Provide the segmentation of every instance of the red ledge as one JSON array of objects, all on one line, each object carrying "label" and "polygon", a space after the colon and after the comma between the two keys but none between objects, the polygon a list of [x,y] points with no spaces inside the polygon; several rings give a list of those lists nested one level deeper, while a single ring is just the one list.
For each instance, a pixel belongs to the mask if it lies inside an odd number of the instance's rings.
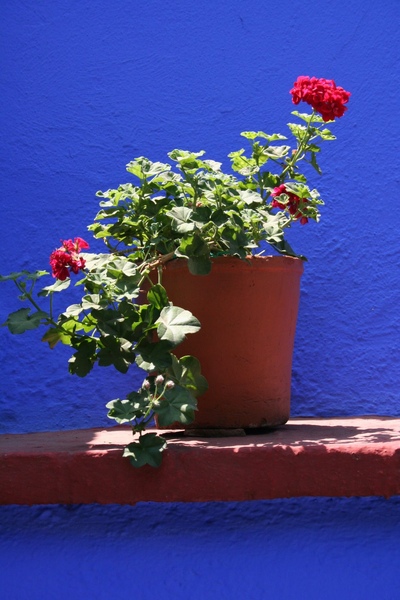
[{"label": "red ledge", "polygon": [[325,419],[305,418],[291,419],[287,425],[276,431],[242,437],[206,438],[188,438],[176,431],[167,433],[168,447],[161,467],[157,469],[147,466],[135,470],[121,455],[123,446],[132,441],[131,432],[125,428],[99,429],[4,435],[0,435],[0,504],[53,504],[101,503],[133,504],[143,501],[165,502],[220,501],[238,501],[311,496],[391,496],[400,494],[400,419],[385,417],[358,417]]}]

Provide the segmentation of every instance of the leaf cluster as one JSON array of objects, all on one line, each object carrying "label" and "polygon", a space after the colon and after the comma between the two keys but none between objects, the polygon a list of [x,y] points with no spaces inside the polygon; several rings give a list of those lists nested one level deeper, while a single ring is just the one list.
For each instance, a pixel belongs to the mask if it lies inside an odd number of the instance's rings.
[{"label": "leaf cluster", "polygon": [[[293,112],[304,123],[288,124],[294,140],[293,150],[284,135],[250,131],[241,134],[250,144],[250,150],[240,149],[229,154],[231,169],[228,174],[221,169],[221,163],[204,158],[204,151],[172,150],[168,163],[153,162],[144,157],[136,158],[126,166],[135,181],[98,193],[100,209],[89,229],[97,239],[103,240],[107,252],[82,255],[86,264],[82,278],[75,284],[81,289],[81,299],[58,315],[53,315],[53,295],[67,290],[72,280],[58,281],[43,288],[34,296],[35,285],[47,273],[43,271],[15,273],[1,277],[0,281],[13,281],[19,290],[19,299],[31,306],[12,312],[4,324],[15,335],[42,326],[47,327],[42,339],[53,349],[59,342],[73,348],[68,371],[80,377],[88,375],[95,365],[114,368],[125,374],[133,366],[141,368],[146,374],[141,388],[107,404],[108,416],[120,424],[131,424],[135,439],[124,452],[134,466],[159,465],[166,445],[162,437],[146,430],[155,417],[162,428],[176,422],[185,424],[193,421],[198,397],[207,390],[207,383],[197,359],[191,356],[177,357],[174,350],[187,336],[200,330],[200,322],[184,307],[173,306],[162,283],[162,267],[169,259],[186,258],[190,272],[195,275],[207,275],[211,269],[213,256],[228,255],[244,259],[265,242],[283,254],[296,255],[285,238],[285,232],[300,216],[318,221],[321,200],[317,191],[308,187],[306,176],[299,170],[302,162],[309,163],[317,172],[321,172],[317,159],[319,142],[334,139],[320,116]],[[275,188],[283,184],[286,192],[279,196],[279,210],[271,195]],[[298,214],[290,210],[290,193],[298,197]],[[45,311],[39,304],[47,300],[50,306]]]}]

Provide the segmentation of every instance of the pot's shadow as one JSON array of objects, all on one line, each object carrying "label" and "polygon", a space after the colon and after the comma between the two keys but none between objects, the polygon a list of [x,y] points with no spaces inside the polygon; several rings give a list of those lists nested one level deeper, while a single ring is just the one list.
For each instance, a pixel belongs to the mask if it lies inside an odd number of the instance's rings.
[{"label": "pot's shadow", "polygon": [[302,446],[344,444],[379,444],[392,442],[396,443],[400,442],[400,419],[385,417],[343,417],[345,418],[319,419],[308,418],[300,419],[293,419],[286,424],[275,429],[259,428],[252,429],[186,430],[165,431],[161,434],[169,440],[184,440],[196,445],[208,445],[221,442],[228,445],[235,438],[239,438],[236,443],[246,445],[252,444],[270,446],[280,445],[285,446]]}]

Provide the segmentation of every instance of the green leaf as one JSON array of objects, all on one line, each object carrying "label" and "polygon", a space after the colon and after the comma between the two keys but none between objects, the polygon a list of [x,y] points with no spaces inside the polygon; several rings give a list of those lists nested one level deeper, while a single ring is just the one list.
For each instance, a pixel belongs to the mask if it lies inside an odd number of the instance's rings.
[{"label": "green leaf", "polygon": [[193,256],[188,259],[188,267],[191,274],[196,275],[208,275],[210,272],[212,267],[212,263],[209,256]]},{"label": "green leaf", "polygon": [[180,246],[175,252],[177,256],[190,258],[195,257],[209,257],[209,248],[207,244],[200,235],[195,234],[182,240]]},{"label": "green leaf", "polygon": [[205,151],[195,152],[195,153],[187,151],[181,150],[174,150],[168,154],[171,159],[179,163],[182,170],[187,171],[195,171],[198,169],[203,167],[203,161],[197,159],[205,154]]},{"label": "green leaf", "polygon": [[77,351],[69,360],[69,372],[77,375],[80,377],[84,377],[91,371],[96,360],[97,341],[95,339],[83,338],[72,338],[72,341],[77,349]]},{"label": "green leaf", "polygon": [[296,138],[301,139],[303,138],[307,128],[305,125],[301,124],[288,123],[288,126],[291,131]]},{"label": "green leaf", "polygon": [[290,150],[290,146],[284,145],[286,146],[269,146],[263,150],[262,154],[268,157],[276,160],[284,158],[288,153]]},{"label": "green leaf", "polygon": [[215,172],[219,171],[223,163],[215,161],[207,159],[202,162],[212,171]]},{"label": "green leaf", "polygon": [[236,171],[245,176],[249,176],[254,174],[259,171],[259,167],[254,159],[243,156],[244,151],[246,150],[242,149],[231,153],[227,155],[232,161],[232,168]]},{"label": "green leaf", "polygon": [[134,467],[140,467],[148,464],[153,467],[159,467],[162,461],[162,453],[166,448],[167,444],[164,438],[154,433],[148,433],[140,436],[138,441],[130,443],[124,450],[123,456],[129,458],[131,463]]},{"label": "green leaf", "polygon": [[247,139],[252,140],[257,138],[258,136],[258,132],[252,131],[244,131],[246,132],[241,132],[241,136],[246,138]]},{"label": "green leaf", "polygon": [[83,307],[79,304],[74,304],[69,306],[63,314],[64,316],[68,317],[79,316],[83,311]]},{"label": "green leaf", "polygon": [[183,160],[190,159],[194,159],[204,155],[206,151],[192,152],[184,150],[175,149],[168,153],[168,156],[173,160],[179,162]]},{"label": "green leaf", "polygon": [[28,280],[36,280],[41,277],[50,274],[46,271],[39,271],[31,272],[24,270],[20,272],[14,272],[8,275],[4,276],[0,276],[0,282],[10,280],[14,281],[22,278]]},{"label": "green leaf", "polygon": [[82,309],[85,310],[97,309],[101,308],[101,296],[98,294],[92,294],[90,295],[85,295],[82,299]]},{"label": "green leaf", "polygon": [[247,132],[242,132],[240,135],[248,139],[252,140],[258,138],[262,138],[267,140],[271,142],[271,141],[275,141],[287,139],[286,137],[280,134],[267,134],[261,131],[256,132],[252,131],[245,131]]},{"label": "green leaf", "polygon": [[96,271],[101,269],[107,265],[114,260],[113,255],[108,254],[104,253],[94,254],[85,253],[86,268],[90,271]]},{"label": "green leaf", "polygon": [[275,215],[270,215],[268,219],[263,223],[263,227],[266,233],[266,237],[267,241],[273,245],[274,247],[282,242],[283,237],[284,233],[282,229],[280,214]]},{"label": "green leaf", "polygon": [[311,155],[310,163],[318,173],[319,175],[320,173],[321,176],[322,172],[317,162],[315,152],[312,152]]},{"label": "green leaf", "polygon": [[219,226],[225,223],[229,220],[229,216],[227,215],[225,211],[220,208],[218,208],[212,213],[211,220],[214,223],[218,226]]},{"label": "green leaf", "polygon": [[158,175],[171,169],[170,165],[158,162],[153,163],[148,159],[144,157],[139,157],[133,161],[129,162],[126,166],[126,170],[136,176],[140,179],[144,179]]},{"label": "green leaf", "polygon": [[293,179],[298,182],[302,183],[306,183],[307,182],[307,178],[302,174],[298,173],[294,173],[293,175]]},{"label": "green leaf", "polygon": [[238,192],[240,197],[246,204],[261,203],[263,202],[261,195],[257,192],[250,190],[239,190]]},{"label": "green leaf", "polygon": [[111,275],[115,278],[117,278],[123,275],[130,278],[134,278],[135,282],[139,282],[141,275],[138,271],[137,265],[133,262],[124,257],[118,257],[111,261],[107,266],[107,273]]},{"label": "green leaf", "polygon": [[[208,384],[206,378],[201,373],[201,366],[198,359],[189,355],[187,355],[175,360],[179,363],[181,371],[180,375],[178,378],[179,384],[186,388],[190,389],[195,396],[203,395],[208,390]],[[176,369],[176,362],[174,365],[174,369]]]},{"label": "green leaf", "polygon": [[153,177],[161,175],[163,173],[170,171],[171,167],[169,164],[165,163],[158,162],[154,162],[149,164],[144,171],[147,177]]},{"label": "green leaf", "polygon": [[191,219],[193,213],[192,209],[185,207],[175,207],[170,211],[165,214],[172,219],[172,225],[175,231],[179,233],[187,233],[195,230],[198,226]]},{"label": "green leaf", "polygon": [[167,293],[164,287],[160,284],[156,284],[152,286],[147,294],[147,298],[148,302],[160,310],[169,304],[168,299]]},{"label": "green leaf", "polygon": [[159,406],[154,408],[160,426],[164,427],[176,422],[187,424],[194,420],[195,412],[197,405],[194,395],[187,389],[179,385],[175,385],[172,389],[166,390]]},{"label": "green leaf", "polygon": [[120,303],[118,307],[119,310],[110,308],[108,309],[99,309],[93,308],[90,317],[96,324],[98,331],[105,336],[112,336],[116,338],[123,337],[129,332],[131,331],[131,322],[128,315],[125,316],[122,312],[122,303]]},{"label": "green leaf", "polygon": [[55,328],[50,328],[45,334],[42,338],[42,342],[48,342],[50,348],[53,349],[59,341],[66,345],[70,345],[72,335]]},{"label": "green leaf", "polygon": [[174,306],[163,307],[159,318],[155,321],[158,326],[157,331],[159,337],[164,340],[168,340],[176,346],[182,342],[188,334],[197,332],[200,328],[200,323],[193,315],[190,311]]},{"label": "green leaf", "polygon": [[51,293],[58,292],[62,291],[70,286],[71,280],[72,279],[68,278],[64,281],[58,280],[52,285],[44,287],[39,293],[38,291],[38,296],[42,296],[45,297],[50,295]]},{"label": "green leaf", "polygon": [[221,239],[226,243],[229,250],[230,255],[236,255],[241,258],[245,258],[248,253],[246,249],[248,242],[245,232],[241,229],[225,226],[221,234]]},{"label": "green leaf", "polygon": [[109,335],[100,337],[100,341],[103,346],[98,353],[98,362],[99,366],[108,366],[113,365],[119,372],[124,373],[128,372],[129,367],[135,360],[136,356],[132,349],[132,345],[130,341],[123,339],[116,338],[112,335]]},{"label": "green leaf", "polygon": [[34,313],[30,314],[31,308],[22,308],[10,314],[4,325],[8,327],[9,331],[13,334],[21,334],[28,330],[32,330],[39,327],[43,319],[47,319],[49,316],[46,312],[42,311],[38,311]]},{"label": "green leaf", "polygon": [[315,144],[308,144],[306,150],[314,153],[319,152],[320,152],[320,147]]},{"label": "green leaf", "polygon": [[136,358],[136,364],[141,368],[149,372],[158,369],[164,369],[170,367],[172,363],[172,356],[170,351],[175,345],[168,340],[161,340],[157,342],[149,342],[145,341],[136,346],[135,350],[138,355]]},{"label": "green leaf", "polygon": [[291,114],[298,117],[308,123],[323,123],[324,121],[322,117],[322,116],[314,114],[302,113],[301,113],[297,111],[292,111]]},{"label": "green leaf", "polygon": [[279,185],[280,181],[279,176],[271,173],[269,172],[264,172],[262,173],[261,174],[261,179],[263,187],[265,188],[272,187],[270,188],[276,187]]},{"label": "green leaf", "polygon": [[303,260],[307,260],[304,256],[296,254],[291,246],[286,240],[283,239],[277,243],[274,243],[270,242],[273,247],[279,252],[282,254],[299,258]]},{"label": "green leaf", "polygon": [[115,420],[120,424],[128,423],[140,415],[131,400],[125,399],[123,400],[117,399],[107,403],[105,408],[109,408],[108,417]]},{"label": "green leaf", "polygon": [[335,140],[336,138],[336,136],[335,135],[331,133],[331,131],[327,129],[324,129],[319,132],[320,137],[324,140]]},{"label": "green leaf", "polygon": [[212,213],[211,208],[208,206],[201,206],[196,208],[196,212],[195,210],[192,215],[192,220],[199,224],[199,228],[203,227],[202,226],[209,221]]}]

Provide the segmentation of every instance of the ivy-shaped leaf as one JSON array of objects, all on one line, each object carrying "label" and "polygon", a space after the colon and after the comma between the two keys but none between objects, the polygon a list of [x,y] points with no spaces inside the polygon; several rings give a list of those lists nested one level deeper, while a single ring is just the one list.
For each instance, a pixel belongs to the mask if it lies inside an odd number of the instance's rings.
[{"label": "ivy-shaped leaf", "polygon": [[70,345],[72,335],[65,332],[59,329],[55,328],[50,328],[45,334],[42,338],[42,341],[48,343],[52,350],[59,341],[66,345]]},{"label": "ivy-shaped leaf", "polygon": [[263,199],[259,193],[251,190],[239,190],[238,193],[241,199],[247,204],[259,203],[263,202]]},{"label": "ivy-shaped leaf", "polygon": [[194,275],[207,275],[211,271],[212,265],[209,254],[210,252],[207,243],[196,233],[184,239],[183,239],[179,247],[175,252],[176,255],[188,258],[188,267],[190,272]]},{"label": "ivy-shaped leaf", "polygon": [[315,123],[319,122],[323,124],[324,120],[320,115],[304,113],[300,113],[299,111],[293,111],[290,113],[298,117],[308,123],[315,122]]},{"label": "ivy-shaped leaf", "polygon": [[152,286],[147,294],[147,298],[148,302],[160,310],[169,304],[168,299],[167,293],[164,287],[160,284],[156,284]]},{"label": "ivy-shaped leaf", "polygon": [[128,423],[140,415],[140,413],[131,401],[127,399],[122,400],[118,399],[106,403],[106,408],[109,408],[108,417],[115,420],[120,424]]},{"label": "ivy-shaped leaf", "polygon": [[183,369],[178,383],[186,388],[190,389],[195,396],[204,394],[208,388],[208,384],[206,378],[201,373],[201,366],[198,359],[189,355],[181,357],[178,361]]},{"label": "ivy-shaped leaf", "polygon": [[243,155],[246,150],[242,149],[231,153],[227,157],[231,158],[233,171],[234,170],[245,176],[253,175],[259,171],[259,167],[256,162],[254,158],[248,158]]},{"label": "ivy-shaped leaf", "polygon": [[322,172],[317,162],[316,155],[314,151],[313,152],[312,150],[311,155],[310,163],[318,173],[319,175],[320,173],[321,176]]},{"label": "ivy-shaped leaf", "polygon": [[35,329],[39,327],[43,319],[47,319],[49,315],[43,311],[38,311],[34,313],[30,314],[30,308],[22,308],[10,314],[4,324],[8,327],[9,331],[13,334],[21,334],[29,330]]},{"label": "ivy-shaped leaf", "polygon": [[166,440],[162,437],[154,433],[148,433],[140,436],[138,441],[130,443],[124,450],[123,456],[128,458],[134,467],[140,467],[148,464],[153,467],[159,467],[162,461],[162,453],[166,448]]},{"label": "ivy-shaped leaf", "polygon": [[43,296],[45,297],[51,294],[51,293],[58,292],[62,291],[66,289],[70,286],[71,280],[72,279],[68,278],[63,281],[59,280],[58,280],[52,285],[44,287],[39,293],[38,291],[38,296]]},{"label": "ivy-shaped leaf", "polygon": [[136,358],[136,364],[141,368],[147,371],[153,371],[156,369],[164,369],[170,367],[172,363],[172,356],[170,351],[175,345],[168,340],[164,339],[157,342],[149,342],[146,340],[141,342],[135,349],[135,350],[138,355]]},{"label": "ivy-shaped leaf", "polygon": [[106,366],[113,365],[120,373],[126,373],[129,367],[135,360],[135,354],[132,349],[132,345],[130,341],[117,338],[111,335],[109,336],[103,336],[100,338],[100,342],[103,346],[98,353],[98,360],[99,366]]},{"label": "ivy-shaped leaf", "polygon": [[188,267],[191,274],[196,275],[207,275],[211,272],[212,264],[209,256],[196,256],[188,258]]},{"label": "ivy-shaped leaf", "polygon": [[94,339],[82,338],[73,338],[71,343],[77,348],[77,352],[69,359],[69,372],[77,375],[80,377],[84,377],[91,371],[96,360],[97,341]]},{"label": "ivy-shaped leaf", "polygon": [[194,231],[197,227],[196,223],[192,222],[192,217],[193,211],[187,207],[175,207],[170,211],[165,214],[171,218],[173,227],[175,231],[182,234],[187,233]]},{"label": "ivy-shaped leaf", "polygon": [[275,141],[287,139],[284,135],[278,134],[267,134],[261,131],[256,132],[252,131],[245,131],[247,132],[242,132],[240,135],[250,140],[253,140],[257,138],[262,138],[267,140],[271,142],[271,141]]},{"label": "ivy-shaped leaf", "polygon": [[193,394],[187,389],[176,384],[173,388],[165,391],[163,399],[160,401],[160,405],[154,409],[157,415],[159,426],[167,426],[173,423],[178,422],[185,424],[190,423],[194,420],[194,412],[197,406],[196,400]]},{"label": "ivy-shaped leaf", "polygon": [[158,162],[154,163],[144,157],[139,157],[126,165],[126,170],[131,173],[135,175],[142,180],[156,175],[166,171],[170,170],[170,165]]},{"label": "ivy-shaped leaf", "polygon": [[287,155],[290,149],[290,146],[284,145],[286,146],[270,146],[264,149],[262,154],[270,158],[277,159],[281,159]]},{"label": "ivy-shaped leaf", "polygon": [[185,339],[186,334],[195,333],[201,328],[200,323],[193,315],[190,311],[174,306],[169,306],[162,309],[160,316],[156,321],[157,327],[157,332],[160,339],[169,340],[175,346],[181,343]]},{"label": "ivy-shaped leaf", "polygon": [[15,281],[19,279],[34,280],[34,281],[43,276],[50,274],[46,271],[39,271],[31,272],[24,270],[20,272],[14,272],[8,275],[4,276],[0,275],[0,282],[9,280],[11,281]]}]

